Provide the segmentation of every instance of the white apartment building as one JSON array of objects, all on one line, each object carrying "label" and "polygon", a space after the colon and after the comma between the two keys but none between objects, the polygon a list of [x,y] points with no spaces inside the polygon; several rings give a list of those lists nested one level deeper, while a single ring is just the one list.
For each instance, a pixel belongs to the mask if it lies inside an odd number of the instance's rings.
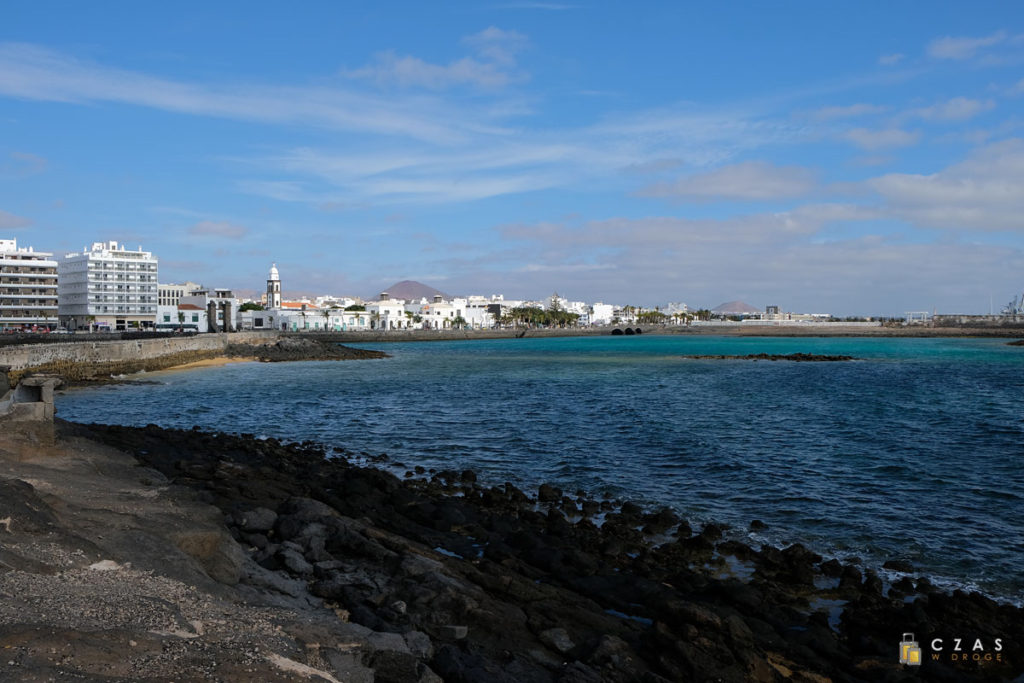
[{"label": "white apartment building", "polygon": [[469,327],[473,329],[488,329],[494,326],[495,322],[493,311],[500,310],[500,301],[493,301],[483,296],[475,295],[471,295],[465,299],[464,311],[462,314]]},{"label": "white apartment building", "polygon": [[190,281],[180,284],[158,284],[158,306],[178,306],[182,297],[190,296],[193,292],[203,289],[202,285]]},{"label": "white apartment building", "polygon": [[91,247],[79,253],[68,254],[58,262],[58,288],[59,316],[61,324],[74,329],[97,329],[124,330],[140,328],[151,329],[156,321],[158,290],[158,259],[150,252],[129,250],[115,241],[93,243]]},{"label": "white apartment building", "polygon": [[0,329],[30,327],[56,327],[58,319],[57,291],[58,287],[57,262],[51,258],[53,254],[42,252],[35,252],[32,247],[18,248],[16,239],[0,240]]}]

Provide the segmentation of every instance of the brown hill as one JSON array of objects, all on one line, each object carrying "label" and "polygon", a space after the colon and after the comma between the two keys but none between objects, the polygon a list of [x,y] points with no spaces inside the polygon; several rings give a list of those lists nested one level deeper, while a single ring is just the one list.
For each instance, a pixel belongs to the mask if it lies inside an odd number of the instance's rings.
[{"label": "brown hill", "polygon": [[417,300],[424,298],[431,299],[436,295],[440,295],[446,299],[452,298],[449,295],[437,289],[416,281],[407,280],[396,283],[383,291],[387,292],[392,299]]}]

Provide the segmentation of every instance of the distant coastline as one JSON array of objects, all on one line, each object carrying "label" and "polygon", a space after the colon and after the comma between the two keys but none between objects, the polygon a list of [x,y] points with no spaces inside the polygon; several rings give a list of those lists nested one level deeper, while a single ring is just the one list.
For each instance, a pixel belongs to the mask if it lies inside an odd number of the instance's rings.
[{"label": "distant coastline", "polygon": [[[1024,338],[1024,325],[1017,327],[917,327],[856,326],[837,323],[814,325],[796,325],[708,324],[685,326],[630,326],[649,335],[771,337],[888,337],[929,338],[951,337],[1006,338]],[[405,330],[295,333],[300,336],[340,343],[431,341],[447,341],[463,339],[490,339],[604,336],[611,335],[615,326],[595,328],[511,328],[480,330]]]},{"label": "distant coastline", "polygon": [[[227,334],[208,334],[140,340],[96,340],[81,334],[65,342],[0,346],[0,367],[12,385],[27,374],[53,374],[72,382],[108,381],[114,376],[203,364],[221,364],[228,357],[253,360],[259,357],[256,348],[288,339],[301,340],[321,345],[396,342],[611,336],[615,328],[511,328],[476,330],[408,330],[286,333],[276,332],[246,332]],[[1024,339],[1024,327],[902,327],[847,325],[838,323],[807,325],[757,325],[738,323],[734,324],[701,324],[689,326],[637,326],[643,335],[803,338],[857,337],[870,338],[989,338]],[[327,359],[319,351],[311,356],[308,350],[296,353],[289,352],[274,360],[306,360]],[[349,349],[344,355],[348,358],[355,358]],[[251,354],[238,349],[251,349]],[[622,343],[629,344],[624,335]]]}]

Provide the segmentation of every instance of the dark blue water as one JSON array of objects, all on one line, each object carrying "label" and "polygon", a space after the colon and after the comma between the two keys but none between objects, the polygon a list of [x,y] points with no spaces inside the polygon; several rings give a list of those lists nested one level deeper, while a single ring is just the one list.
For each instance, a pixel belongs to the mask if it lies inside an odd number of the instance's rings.
[{"label": "dark blue water", "polygon": [[[877,565],[888,558],[903,557],[934,577],[1017,601],[1024,600],[1024,350],[999,340],[686,338],[648,336],[376,344],[394,357],[377,361],[271,364],[241,363],[218,368],[151,374],[157,386],[111,386],[70,391],[57,399],[60,417],[78,421],[211,428],[298,440],[312,439],[431,468],[474,468],[491,482],[514,481],[527,488],[548,480],[566,488],[672,506],[694,521],[714,520],[734,525],[741,537],[752,518],[770,525],[752,540],[779,543],[800,541],[824,553]],[[744,354],[761,352],[846,354],[865,359],[842,364],[680,359],[682,354]]]}]

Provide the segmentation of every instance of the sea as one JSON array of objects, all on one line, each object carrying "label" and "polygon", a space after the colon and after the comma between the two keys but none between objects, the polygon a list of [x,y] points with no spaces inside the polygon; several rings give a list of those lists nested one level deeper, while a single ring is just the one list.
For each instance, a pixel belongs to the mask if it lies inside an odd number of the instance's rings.
[{"label": "sea", "polygon": [[[297,441],[311,440],[371,457],[386,454],[393,469],[474,469],[485,484],[509,482],[532,492],[543,481],[594,497],[632,500],[652,508],[669,506],[696,525],[713,521],[729,526],[732,537],[756,544],[803,544],[824,555],[878,569],[888,559],[907,560],[941,587],[972,589],[1019,605],[1024,603],[1024,348],[1009,346],[1004,339],[920,338],[754,338],[639,335],[619,336],[351,344],[386,351],[391,358],[348,362],[245,363],[147,374],[148,383],[68,389],[57,397],[58,416],[72,421],[217,430]],[[848,362],[687,359],[687,355],[799,354],[854,355]],[[755,518],[768,527],[751,532]]]}]

